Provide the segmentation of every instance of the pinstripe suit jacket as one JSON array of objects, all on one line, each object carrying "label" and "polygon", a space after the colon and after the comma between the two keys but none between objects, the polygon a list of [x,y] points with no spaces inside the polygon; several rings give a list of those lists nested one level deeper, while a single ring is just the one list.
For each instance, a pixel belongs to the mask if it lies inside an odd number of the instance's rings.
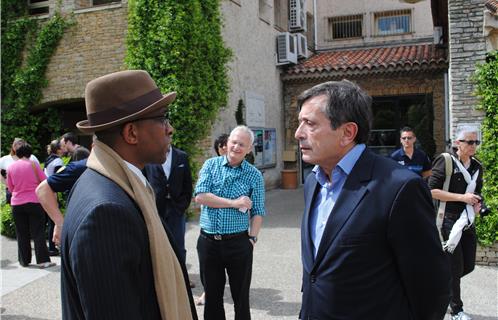
[{"label": "pinstripe suit jacket", "polygon": [[[62,234],[62,264],[61,269],[62,311],[63,319],[161,319],[156,297],[147,230],[140,210],[133,200],[114,182],[91,169],[87,169],[77,182],[71,192]],[[196,315],[185,266],[182,264],[186,285],[195,320]]]}]

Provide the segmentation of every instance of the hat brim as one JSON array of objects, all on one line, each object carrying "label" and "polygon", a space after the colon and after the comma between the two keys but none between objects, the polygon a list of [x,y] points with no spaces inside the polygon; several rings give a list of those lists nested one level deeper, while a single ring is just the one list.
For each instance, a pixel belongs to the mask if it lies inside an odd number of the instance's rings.
[{"label": "hat brim", "polygon": [[101,124],[93,126],[89,124],[88,120],[84,120],[77,122],[76,126],[81,132],[86,133],[91,133],[105,130],[119,125],[124,123],[133,121],[138,120],[148,114],[156,111],[161,108],[165,108],[175,100],[176,96],[176,92],[172,92],[165,95],[159,100],[145,108],[135,113],[108,123]]}]

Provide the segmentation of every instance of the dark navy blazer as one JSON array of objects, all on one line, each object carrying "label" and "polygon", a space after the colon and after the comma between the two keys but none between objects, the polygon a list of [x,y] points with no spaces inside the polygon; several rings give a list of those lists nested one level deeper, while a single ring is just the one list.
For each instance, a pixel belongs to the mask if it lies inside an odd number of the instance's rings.
[{"label": "dark navy blazer", "polygon": [[193,188],[192,185],[192,178],[188,161],[187,153],[179,149],[172,147],[172,160],[169,178],[166,178],[162,165],[152,164],[146,165],[145,170],[145,174],[147,178],[154,190],[156,195],[156,203],[160,216],[166,221],[169,216],[180,216],[185,217],[185,213],[189,206],[191,201]]},{"label": "dark navy blazer", "polygon": [[[147,229],[141,212],[133,200],[114,182],[91,169],[87,169],[78,180],[71,192],[63,228],[61,250],[62,258],[61,273],[62,313],[63,319],[161,319],[156,297]],[[181,263],[194,319],[197,319],[185,265]],[[168,237],[172,237],[166,227]]]},{"label": "dark navy blazer", "polygon": [[303,297],[301,319],[340,319],[427,320],[443,318],[449,301],[449,265],[441,246],[435,224],[435,217],[429,189],[421,178],[386,158],[376,155],[367,148],[362,154],[349,175],[330,215],[315,260],[309,225],[310,210],[319,186],[312,172],[305,181],[305,209],[302,224]]}]

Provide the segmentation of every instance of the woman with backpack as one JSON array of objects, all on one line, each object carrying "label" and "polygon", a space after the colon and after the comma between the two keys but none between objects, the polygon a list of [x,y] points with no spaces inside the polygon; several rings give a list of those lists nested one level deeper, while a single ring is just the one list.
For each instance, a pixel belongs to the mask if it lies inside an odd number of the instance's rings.
[{"label": "woman with backpack", "polygon": [[450,261],[452,279],[450,304],[452,320],[468,320],[472,318],[463,311],[463,303],[461,299],[460,284],[460,279],[474,269],[477,243],[474,220],[481,207],[481,199],[480,194],[482,186],[483,169],[479,161],[474,157],[477,147],[481,143],[478,139],[478,129],[471,127],[463,127],[457,133],[455,142],[456,150],[453,154],[443,153],[434,160],[431,177],[428,182],[433,198],[439,201],[437,224],[444,249],[447,253]]}]

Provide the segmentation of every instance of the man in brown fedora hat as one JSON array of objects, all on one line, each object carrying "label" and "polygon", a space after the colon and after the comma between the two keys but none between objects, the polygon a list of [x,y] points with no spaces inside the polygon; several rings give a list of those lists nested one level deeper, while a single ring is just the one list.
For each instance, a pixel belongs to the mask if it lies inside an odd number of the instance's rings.
[{"label": "man in brown fedora hat", "polygon": [[64,319],[197,319],[185,266],[178,260],[176,248],[170,244],[167,230],[162,224],[157,212],[153,191],[141,171],[147,163],[163,163],[171,140],[168,132],[171,128],[164,116],[167,106],[176,98],[174,92],[163,96],[147,71],[119,71],[88,82],[85,93],[87,119],[76,124],[84,133],[94,133],[97,138],[87,163],[88,168],[81,176],[73,188],[70,196],[62,234],[61,248],[62,260],[61,273],[62,281],[62,314]]}]

